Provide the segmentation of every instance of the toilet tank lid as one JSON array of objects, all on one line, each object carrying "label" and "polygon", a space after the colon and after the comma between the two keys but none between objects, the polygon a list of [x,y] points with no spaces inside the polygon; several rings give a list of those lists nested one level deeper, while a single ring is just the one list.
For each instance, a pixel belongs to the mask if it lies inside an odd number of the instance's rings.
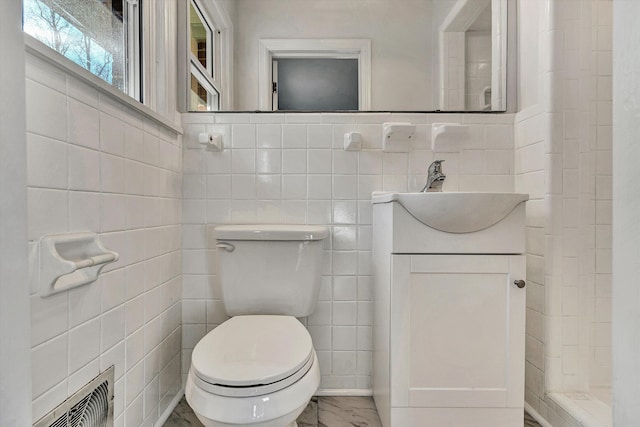
[{"label": "toilet tank lid", "polygon": [[328,235],[328,229],[322,226],[306,225],[274,224],[261,224],[257,225],[228,225],[216,226],[214,229],[214,235],[217,240],[268,240],[299,241],[320,240],[325,239]]}]

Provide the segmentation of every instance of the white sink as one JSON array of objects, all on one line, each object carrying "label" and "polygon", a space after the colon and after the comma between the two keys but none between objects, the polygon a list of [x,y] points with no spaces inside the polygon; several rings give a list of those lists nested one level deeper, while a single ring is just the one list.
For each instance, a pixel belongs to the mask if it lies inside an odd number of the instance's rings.
[{"label": "white sink", "polygon": [[382,203],[397,202],[410,214],[420,222],[434,229],[450,233],[469,233],[483,230],[496,224],[506,217],[521,203],[529,199],[529,194],[512,193],[446,192],[433,192],[429,193],[389,193],[373,194],[372,203]]}]

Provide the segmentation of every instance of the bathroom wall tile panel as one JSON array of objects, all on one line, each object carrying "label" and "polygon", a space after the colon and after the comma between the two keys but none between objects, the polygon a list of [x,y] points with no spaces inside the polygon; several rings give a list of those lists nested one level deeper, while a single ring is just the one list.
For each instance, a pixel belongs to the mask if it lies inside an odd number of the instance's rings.
[{"label": "bathroom wall tile panel", "polygon": [[[282,147],[282,126],[278,124],[258,124],[256,131],[257,133],[256,140],[258,148],[278,148]],[[264,117],[268,117],[271,115],[262,115],[258,116],[253,116],[251,120],[255,123],[255,118],[258,117],[262,119]],[[272,115],[276,118],[278,118],[278,115]],[[281,119],[284,120],[284,116],[280,116]]]},{"label": "bathroom wall tile panel", "polygon": [[48,413],[50,409],[55,407],[67,398],[68,384],[68,380],[64,380],[48,390],[38,397],[33,400],[32,405],[32,420],[38,420]]},{"label": "bathroom wall tile panel", "polygon": [[38,239],[47,234],[56,234],[68,232],[68,193],[62,190],[44,189],[29,187],[27,195],[28,199],[27,203],[28,207],[28,239],[33,240]]},{"label": "bathroom wall tile panel", "polygon": [[29,186],[34,187],[41,187],[67,189],[67,144],[53,139],[33,134],[27,134],[27,160],[30,166],[27,172],[27,181]]},{"label": "bathroom wall tile panel", "polygon": [[[371,356],[371,253],[372,217],[371,192],[376,190],[417,191],[422,187],[428,165],[435,157],[430,149],[430,129],[426,114],[412,115],[409,119],[421,126],[415,144],[420,150],[408,153],[381,153],[382,132],[381,119],[392,119],[391,115],[284,115],[284,123],[256,124],[256,150],[231,146],[220,152],[209,152],[188,144],[184,148],[183,167],[186,173],[206,177],[207,199],[184,199],[183,204],[183,220],[187,227],[221,223],[248,223],[252,222],[321,224],[333,227],[332,241],[327,241],[320,298],[316,311],[307,319],[301,319],[312,331],[323,375],[322,387],[370,387],[370,362],[362,362],[356,377],[356,349],[368,360]],[[194,229],[185,229],[184,249],[188,255],[183,260],[184,285],[182,291],[183,298],[207,297],[205,324],[201,324],[201,310],[184,316],[183,354],[195,345],[197,337],[225,320],[215,271],[194,266],[193,250],[203,249],[203,237],[196,237]],[[507,142],[492,147],[498,157],[488,167],[481,161],[477,177],[484,177],[485,168],[495,174],[483,183],[483,190],[503,189],[503,178],[510,179],[512,161],[505,160],[513,151]],[[512,117],[486,119],[481,116],[471,126],[476,144],[470,144],[469,149],[484,151],[485,126],[496,126],[512,132]],[[460,177],[459,154],[442,154],[451,191],[459,188]],[[364,149],[359,152],[343,152],[343,133],[356,130],[363,134]],[[334,338],[336,346],[347,352],[352,367],[331,374]],[[235,127],[251,123],[251,114],[236,114],[232,120]],[[185,116],[185,135],[195,131],[198,127],[189,125],[191,114]],[[281,134],[282,147],[276,145],[278,130]],[[182,362],[182,373],[186,374],[188,363]],[[202,218],[204,202],[207,222]],[[330,331],[340,327],[337,337]],[[350,338],[339,338],[342,332]]]},{"label": "bathroom wall tile panel", "polygon": [[68,294],[63,293],[53,295],[45,299],[37,295],[31,296],[31,322],[32,346],[36,346],[45,342],[67,331],[69,323],[68,311],[69,309],[69,301]]},{"label": "bathroom wall tile panel", "polygon": [[100,193],[90,192],[71,191],[68,195],[69,211],[69,230],[100,230],[101,208],[101,197]]},{"label": "bathroom wall tile panel", "polygon": [[67,100],[66,96],[59,92],[32,80],[26,79],[26,124],[27,132],[36,134],[62,141],[66,141],[68,133],[67,124]]},{"label": "bathroom wall tile panel", "polygon": [[100,155],[98,151],[72,145],[68,145],[68,188],[71,190],[100,191]]},{"label": "bathroom wall tile panel", "polygon": [[91,284],[70,290],[68,294],[69,308],[68,312],[69,320],[69,327],[73,328],[91,319],[94,319],[102,313],[101,306],[101,298],[103,283],[103,276],[99,280]]},{"label": "bathroom wall tile panel", "polygon": [[70,374],[78,370],[92,360],[96,359],[99,355],[100,351],[100,319],[93,319],[69,331],[69,365],[68,369]]},{"label": "bathroom wall tile panel", "polygon": [[34,398],[39,396],[60,382],[66,379],[68,372],[68,359],[67,361],[69,339],[67,334],[63,334],[38,346],[32,348],[31,355],[32,375],[31,379],[32,385],[32,395]]},{"label": "bathroom wall tile panel", "polygon": [[100,113],[100,149],[104,152],[119,156],[124,156],[125,152],[124,145],[124,125],[121,119],[115,117],[105,113]]}]

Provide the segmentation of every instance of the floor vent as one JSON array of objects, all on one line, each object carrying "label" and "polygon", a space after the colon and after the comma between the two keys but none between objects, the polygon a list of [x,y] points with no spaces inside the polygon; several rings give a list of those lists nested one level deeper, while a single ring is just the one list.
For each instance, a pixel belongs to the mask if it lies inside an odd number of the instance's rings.
[{"label": "floor vent", "polygon": [[81,389],[35,423],[32,427],[113,427],[113,400],[114,378],[114,367],[112,366],[91,381]]}]

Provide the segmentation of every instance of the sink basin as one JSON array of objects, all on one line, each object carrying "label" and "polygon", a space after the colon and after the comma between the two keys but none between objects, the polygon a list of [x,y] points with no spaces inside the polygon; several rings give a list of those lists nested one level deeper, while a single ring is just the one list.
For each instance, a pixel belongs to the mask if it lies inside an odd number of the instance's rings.
[{"label": "sink basin", "polygon": [[373,194],[372,203],[384,203],[397,202],[409,213],[420,222],[432,228],[449,233],[469,233],[479,231],[495,225],[508,215],[517,205],[529,199],[529,194],[513,193],[447,192],[434,192],[430,193],[391,193]]}]

